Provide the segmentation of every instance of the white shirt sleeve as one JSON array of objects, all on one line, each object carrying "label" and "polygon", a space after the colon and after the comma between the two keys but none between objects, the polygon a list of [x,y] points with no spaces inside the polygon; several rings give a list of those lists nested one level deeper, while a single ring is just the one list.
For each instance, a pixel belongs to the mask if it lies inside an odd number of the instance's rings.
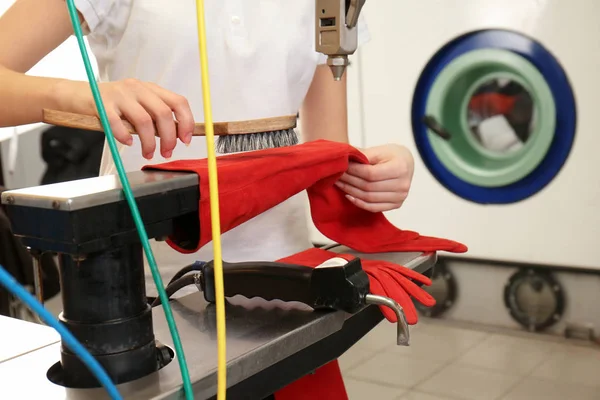
[{"label": "white shirt sleeve", "polygon": [[74,4],[83,17],[85,21],[82,27],[85,34],[98,35],[105,35],[112,31],[114,32],[115,28],[124,28],[119,26],[125,24],[131,7],[131,0],[74,0]]}]

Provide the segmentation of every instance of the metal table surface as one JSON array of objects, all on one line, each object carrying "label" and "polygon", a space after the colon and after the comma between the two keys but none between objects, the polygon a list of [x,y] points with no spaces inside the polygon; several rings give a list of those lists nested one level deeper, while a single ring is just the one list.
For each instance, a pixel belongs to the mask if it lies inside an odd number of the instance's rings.
[{"label": "metal table surface", "polygon": [[[277,302],[268,302],[258,299],[231,298],[226,306],[227,330],[228,387],[239,385],[266,374],[261,373],[283,365],[294,356],[349,329],[355,329],[357,321],[363,325],[365,334],[381,321],[381,314],[371,306],[352,316],[342,312],[312,312],[301,304]],[[172,302],[172,308],[182,341],[196,398],[205,400],[216,395],[217,352],[215,311],[213,306],[206,303],[201,293],[195,293]],[[47,369],[59,360],[60,342],[35,349],[30,349],[20,356],[0,364],[0,398],[40,398],[52,400],[108,399],[105,389],[68,389],[51,383],[46,377]],[[127,399],[180,399],[181,378],[177,360],[173,361],[164,368],[139,380],[119,385],[120,393]],[[366,258],[386,259],[421,272],[430,270],[436,262],[436,253],[391,253],[359,256]],[[174,349],[162,309],[158,306],[153,312],[156,339]],[[360,320],[369,313],[379,319]],[[321,365],[308,365],[305,374]],[[331,251],[348,252],[345,248],[339,246]],[[13,346],[3,339],[1,347]],[[256,382],[256,387],[264,386],[265,382]],[[396,337],[389,337],[390,343],[395,343]],[[0,325],[0,332],[5,332],[4,326]],[[312,363],[312,356],[304,358]],[[254,398],[248,393],[244,398]]]}]

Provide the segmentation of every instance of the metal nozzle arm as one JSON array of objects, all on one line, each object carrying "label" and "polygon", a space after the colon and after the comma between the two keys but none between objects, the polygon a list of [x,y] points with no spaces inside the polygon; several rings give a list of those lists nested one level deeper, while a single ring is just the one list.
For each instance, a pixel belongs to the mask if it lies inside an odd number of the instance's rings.
[{"label": "metal nozzle arm", "polygon": [[353,28],[357,26],[360,13],[366,1],[367,0],[350,0],[349,2],[348,9],[346,17],[346,24],[349,28]]}]

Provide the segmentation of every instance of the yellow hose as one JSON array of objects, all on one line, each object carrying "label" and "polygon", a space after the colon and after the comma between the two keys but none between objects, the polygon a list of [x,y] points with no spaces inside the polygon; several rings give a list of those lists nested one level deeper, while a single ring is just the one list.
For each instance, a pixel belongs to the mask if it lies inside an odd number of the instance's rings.
[{"label": "yellow hose", "polygon": [[215,285],[217,320],[218,374],[217,400],[225,400],[226,396],[226,341],[224,295],[223,270],[220,234],[221,234],[217,167],[214,140],[214,130],[212,116],[208,67],[205,19],[204,12],[204,0],[196,0],[198,32],[204,112],[204,118],[208,156],[209,189],[210,195],[210,204],[214,261]]}]

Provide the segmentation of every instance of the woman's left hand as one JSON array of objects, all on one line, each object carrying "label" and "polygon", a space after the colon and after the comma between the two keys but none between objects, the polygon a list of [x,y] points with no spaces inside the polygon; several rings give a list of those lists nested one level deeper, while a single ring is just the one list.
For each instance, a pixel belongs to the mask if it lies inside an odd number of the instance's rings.
[{"label": "woman's left hand", "polygon": [[414,160],[409,150],[403,146],[392,144],[360,150],[368,158],[370,165],[365,164],[351,163],[347,171],[336,184],[341,190],[345,192],[348,199],[357,206],[371,212],[382,212],[400,208],[407,197],[411,184],[414,168]]}]

